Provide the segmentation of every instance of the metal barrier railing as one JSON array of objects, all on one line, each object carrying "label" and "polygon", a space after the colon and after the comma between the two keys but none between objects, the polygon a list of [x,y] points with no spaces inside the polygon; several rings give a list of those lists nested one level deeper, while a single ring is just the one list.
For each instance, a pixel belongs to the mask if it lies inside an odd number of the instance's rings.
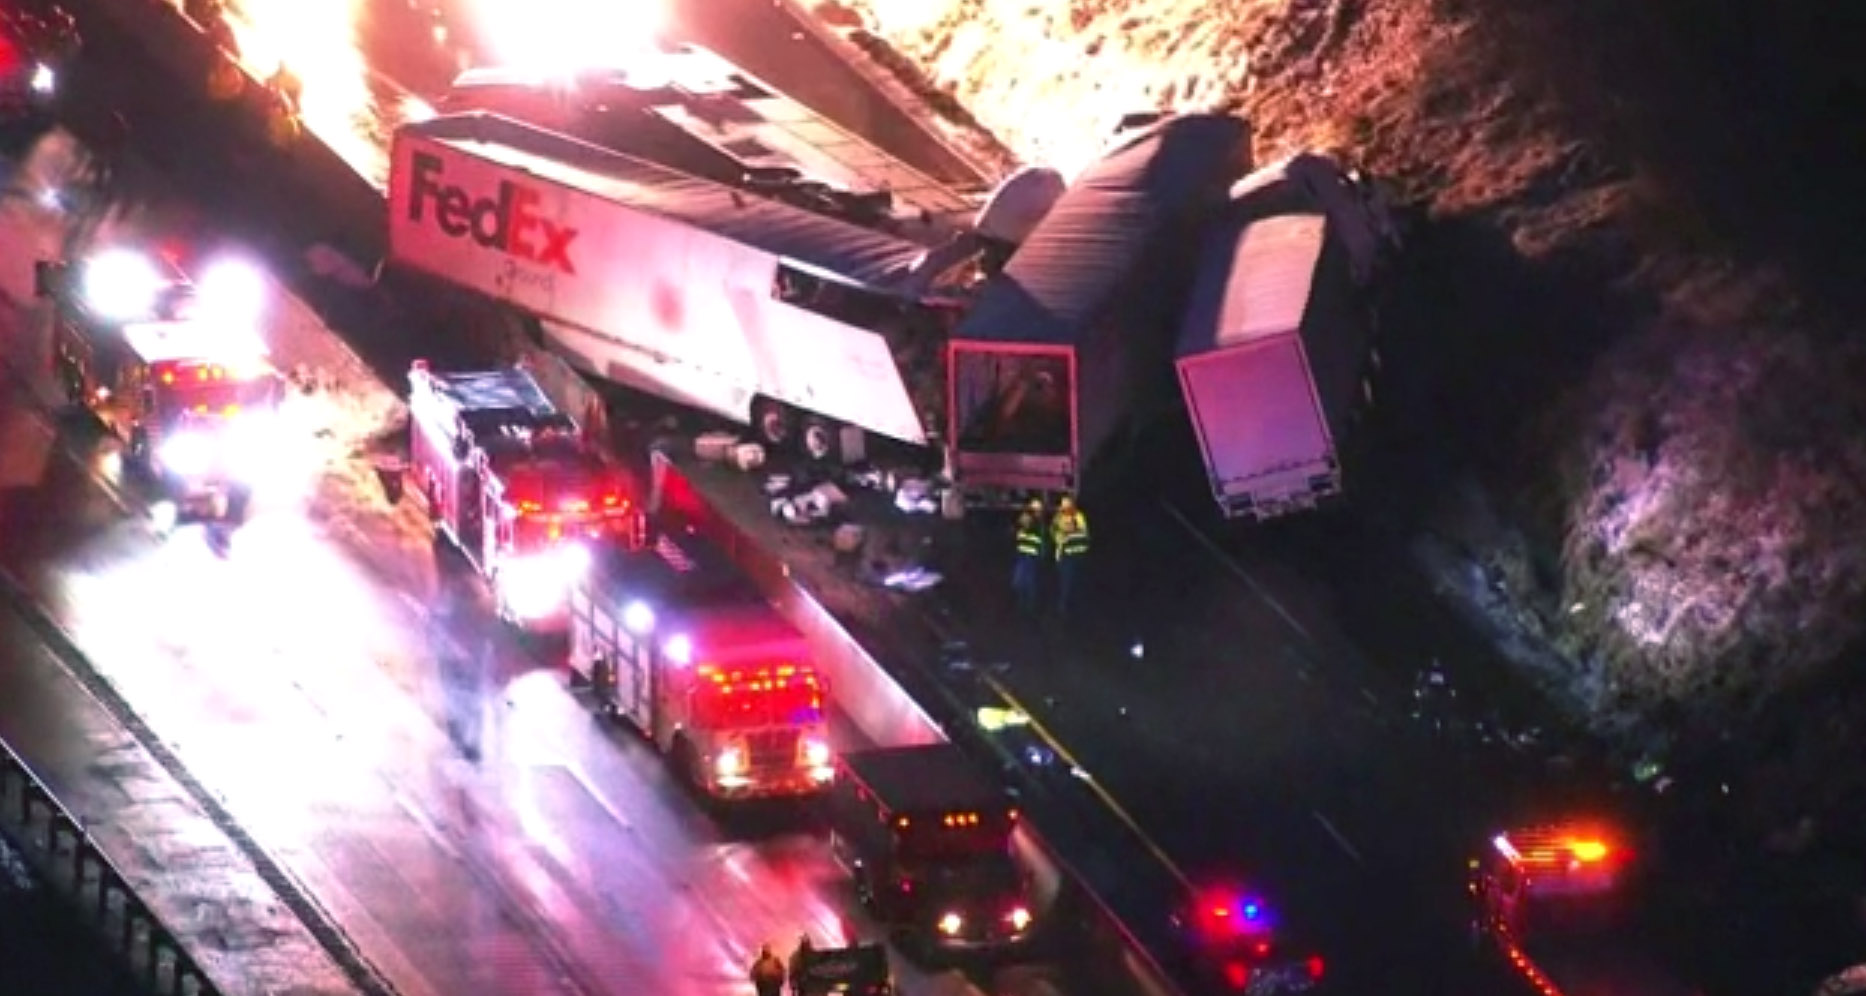
[{"label": "metal barrier railing", "polygon": [[84,828],[10,747],[0,742],[0,828],[23,855],[42,883],[62,894],[76,917],[109,948],[137,983],[156,996],[221,996],[220,992],[161,920],[146,906]]}]

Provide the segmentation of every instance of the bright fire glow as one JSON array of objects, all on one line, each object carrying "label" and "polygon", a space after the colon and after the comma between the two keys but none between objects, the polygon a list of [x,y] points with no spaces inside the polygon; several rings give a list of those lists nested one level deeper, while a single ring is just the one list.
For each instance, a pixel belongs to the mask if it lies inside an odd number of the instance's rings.
[{"label": "bright fire glow", "polygon": [[588,68],[624,68],[640,53],[651,49],[655,38],[663,31],[666,19],[664,0],[471,0],[477,32],[494,49],[486,55],[497,64],[548,76]]},{"label": "bright fire glow", "polygon": [[877,34],[921,65],[936,84],[946,88],[1027,163],[1048,165],[1071,177],[1101,154],[1121,117],[1134,112],[1206,109],[1244,93],[1251,68],[1246,42],[1284,4],[1255,0],[1133,0],[1118,4],[1084,4],[1076,0],[1029,0],[1017,3],[979,3],[966,0],[851,0]]},{"label": "bright fire glow", "polygon": [[262,82],[284,63],[303,83],[300,112],[305,127],[328,145],[361,174],[377,182],[386,181],[387,163],[383,143],[374,136],[373,107],[367,64],[357,45],[355,26],[361,22],[365,0],[240,0],[228,10],[227,20],[238,43],[244,66]]}]

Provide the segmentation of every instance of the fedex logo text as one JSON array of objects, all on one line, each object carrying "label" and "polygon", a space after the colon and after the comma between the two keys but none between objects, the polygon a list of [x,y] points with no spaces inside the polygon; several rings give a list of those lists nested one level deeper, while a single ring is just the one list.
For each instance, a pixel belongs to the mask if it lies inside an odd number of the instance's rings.
[{"label": "fedex logo text", "polygon": [[534,188],[511,180],[500,180],[495,196],[476,198],[460,186],[444,183],[445,164],[437,154],[415,151],[412,156],[407,218],[415,223],[426,220],[431,205],[434,225],[451,238],[470,237],[475,244],[528,262],[551,267],[569,276],[577,273],[570,251],[579,231],[538,215],[539,192]]}]

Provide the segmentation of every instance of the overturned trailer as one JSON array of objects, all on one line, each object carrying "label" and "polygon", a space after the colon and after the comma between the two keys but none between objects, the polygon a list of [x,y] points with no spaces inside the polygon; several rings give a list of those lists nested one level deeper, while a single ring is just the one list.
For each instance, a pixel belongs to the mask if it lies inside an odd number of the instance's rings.
[{"label": "overturned trailer", "polygon": [[1241,118],[1214,113],[1172,118],[1128,136],[1075,180],[1020,245],[999,276],[986,283],[947,343],[948,433],[957,479],[986,478],[1028,493],[1072,492],[1083,488],[1086,471],[1113,450],[1140,402],[1169,364],[1171,332],[1191,279],[1200,222],[1225,204],[1230,186],[1249,169],[1249,124]]},{"label": "overturned trailer", "polygon": [[1387,212],[1372,194],[1330,160],[1306,154],[1268,167],[1239,183],[1226,210],[1208,225],[1200,252],[1197,276],[1178,334],[1176,366],[1182,394],[1216,502],[1225,517],[1261,520],[1316,507],[1342,493],[1341,443],[1372,394],[1372,319],[1369,290],[1398,237]]}]

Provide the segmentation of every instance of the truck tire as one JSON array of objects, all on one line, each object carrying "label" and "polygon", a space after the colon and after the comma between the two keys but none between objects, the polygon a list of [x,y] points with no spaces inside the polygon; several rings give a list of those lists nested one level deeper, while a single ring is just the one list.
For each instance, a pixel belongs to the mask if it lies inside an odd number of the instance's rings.
[{"label": "truck tire", "polygon": [[675,741],[672,752],[675,772],[685,788],[690,791],[702,810],[710,810],[719,802],[710,789],[699,754],[690,741],[682,737]]},{"label": "truck tire", "polygon": [[754,402],[752,413],[752,427],[759,442],[775,449],[780,449],[790,444],[795,428],[795,420],[791,411],[780,403],[766,399],[760,399]]},{"label": "truck tire", "polygon": [[818,417],[810,417],[804,420],[800,437],[800,446],[805,456],[812,461],[821,463],[832,462],[837,458],[840,447],[839,431],[837,425],[829,420]]}]

